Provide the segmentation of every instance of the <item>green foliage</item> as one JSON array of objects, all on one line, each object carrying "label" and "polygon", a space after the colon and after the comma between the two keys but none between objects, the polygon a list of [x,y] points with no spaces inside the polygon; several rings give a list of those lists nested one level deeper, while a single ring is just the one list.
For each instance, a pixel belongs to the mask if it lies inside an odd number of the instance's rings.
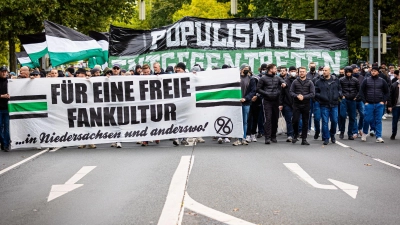
[{"label": "green foliage", "polygon": [[[183,4],[181,9],[177,11],[173,14],[173,21],[175,22],[187,16],[198,17],[205,18],[214,19],[221,18],[219,19],[228,18],[232,17],[227,13],[230,11],[230,3],[219,3],[215,0],[192,0],[191,4]],[[206,6],[208,7],[203,7]]]}]

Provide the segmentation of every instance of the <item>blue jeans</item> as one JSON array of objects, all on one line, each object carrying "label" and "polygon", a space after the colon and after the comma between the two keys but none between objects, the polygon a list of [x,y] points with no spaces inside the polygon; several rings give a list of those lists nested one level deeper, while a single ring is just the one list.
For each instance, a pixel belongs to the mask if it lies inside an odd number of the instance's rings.
[{"label": "blue jeans", "polygon": [[363,133],[366,134],[368,133],[368,129],[371,124],[371,130],[372,128],[372,123],[374,123],[375,127],[375,132],[376,138],[381,138],[382,136],[382,120],[384,104],[377,103],[375,104],[366,104],[365,107],[364,114],[364,118]]},{"label": "blue jeans", "polygon": [[258,120],[258,133],[264,135],[264,113],[262,105],[259,107],[260,109]]},{"label": "blue jeans", "polygon": [[[320,103],[316,101],[314,101],[313,104],[314,123],[315,131],[316,133],[320,133],[321,131],[321,114],[322,114],[321,110]],[[311,124],[311,122],[308,123]],[[310,114],[311,116],[311,113]]]},{"label": "blue jeans", "polygon": [[9,122],[9,114],[8,110],[0,110],[0,143],[5,147],[9,147],[10,143],[10,139]]},{"label": "blue jeans", "polygon": [[291,107],[286,105],[284,105],[283,108],[282,113],[285,119],[287,130],[287,134],[288,138],[289,136],[293,137],[293,127],[292,123],[293,111]]},{"label": "blue jeans", "polygon": [[352,136],[353,135],[353,131],[356,123],[355,124],[356,112],[356,101],[354,100],[342,99],[340,103],[340,116],[339,114],[340,119],[340,123],[339,128],[341,132],[344,132],[345,130],[345,124],[347,115],[349,116],[348,131],[348,136]]},{"label": "blue jeans", "polygon": [[392,122],[392,135],[396,136],[397,134],[397,126],[400,115],[400,107],[393,107],[392,110],[392,117],[393,115]]},{"label": "blue jeans", "polygon": [[249,115],[250,105],[242,105],[243,127],[244,133],[243,138],[246,138],[247,128],[248,124],[247,123],[248,117]]},{"label": "blue jeans", "polygon": [[363,129],[364,115],[364,103],[361,101],[357,101],[356,104],[356,111],[357,109],[359,116],[359,120],[357,125],[357,119],[356,117],[355,125],[353,129],[353,134],[357,134],[358,132],[358,130],[362,130]]},{"label": "blue jeans", "polygon": [[[320,108],[322,116],[322,136],[323,140],[327,140],[330,138],[334,137],[334,136],[336,133],[337,126],[338,120],[338,109],[337,105],[336,107],[329,108],[331,107],[325,107],[321,106]],[[329,121],[330,119],[331,125],[330,130],[328,127]]]}]

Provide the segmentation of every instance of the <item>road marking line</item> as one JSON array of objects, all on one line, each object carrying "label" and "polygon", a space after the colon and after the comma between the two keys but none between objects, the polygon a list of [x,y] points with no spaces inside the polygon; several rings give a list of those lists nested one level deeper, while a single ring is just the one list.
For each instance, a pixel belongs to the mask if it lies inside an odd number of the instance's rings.
[{"label": "road marking line", "polygon": [[338,141],[336,141],[336,145],[337,144],[345,148],[349,148],[350,147]]},{"label": "road marking line", "polygon": [[185,192],[186,184],[187,179],[190,173],[191,169],[187,168],[192,168],[194,157],[188,156],[182,156],[179,164],[175,172],[171,181],[169,189],[163,209],[160,217],[158,223],[158,225],[172,224],[176,224],[180,225],[182,221],[183,213],[181,213],[181,209],[183,206],[183,200]]},{"label": "road marking line", "polygon": [[308,183],[312,186],[316,188],[323,189],[327,189],[334,190],[338,189],[333,185],[328,185],[320,184],[317,182],[306,172],[296,163],[284,163],[285,166],[291,171],[295,174],[299,176],[302,180]]},{"label": "road marking line", "polygon": [[186,193],[185,200],[184,204],[187,209],[191,210],[208,217],[223,223],[230,225],[256,225],[253,223],[251,223],[238,218],[232,216],[213,209],[199,203],[194,200]]},{"label": "road marking line", "polygon": [[385,161],[377,158],[373,158],[374,160],[382,163],[395,168],[398,169],[400,169],[400,167],[398,166]]},{"label": "road marking line", "polygon": [[94,169],[97,166],[84,166],[65,183],[66,184],[60,185],[52,185],[48,198],[48,202],[49,202],[61,196],[78,188],[84,185],[82,184],[74,184]]},{"label": "road marking line", "polygon": [[0,171],[0,175],[1,175],[21,165],[24,163],[33,159],[48,151],[48,149],[47,149],[45,150],[44,150],[38,153],[23,160],[2,170]]},{"label": "road marking line", "polygon": [[358,186],[353,185],[339,181],[332,179],[327,179],[342,190],[347,194],[354,199],[356,199],[357,194],[358,190]]}]

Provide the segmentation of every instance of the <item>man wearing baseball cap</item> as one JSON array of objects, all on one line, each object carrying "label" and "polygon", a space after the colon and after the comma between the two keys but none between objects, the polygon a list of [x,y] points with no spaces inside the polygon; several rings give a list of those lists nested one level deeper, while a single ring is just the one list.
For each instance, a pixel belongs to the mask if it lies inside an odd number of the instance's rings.
[{"label": "man wearing baseball cap", "polygon": [[361,86],[359,94],[361,98],[365,105],[365,110],[362,139],[365,143],[370,124],[374,121],[375,122],[376,136],[376,143],[383,143],[384,141],[382,138],[382,122],[383,110],[385,106],[385,102],[389,99],[389,90],[388,85],[386,81],[379,77],[379,67],[373,66],[371,70],[371,76],[364,79]]},{"label": "man wearing baseball cap", "polygon": [[120,64],[113,64],[112,70],[112,74],[113,76],[117,76],[120,75],[121,71],[120,66]]},{"label": "man wearing baseball cap", "polygon": [[10,141],[9,124],[9,120],[8,101],[10,97],[8,93],[8,81],[7,76],[8,70],[6,66],[2,66],[1,68],[0,66],[0,138],[1,150],[8,152],[10,149]]}]

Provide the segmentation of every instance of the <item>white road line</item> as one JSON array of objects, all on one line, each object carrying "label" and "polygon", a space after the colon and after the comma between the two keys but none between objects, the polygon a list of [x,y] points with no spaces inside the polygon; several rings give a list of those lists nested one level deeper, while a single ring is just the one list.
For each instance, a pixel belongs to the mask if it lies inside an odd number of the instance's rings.
[{"label": "white road line", "polygon": [[83,186],[83,184],[74,184],[94,169],[97,166],[84,166],[65,183],[66,184],[60,185],[52,185],[48,198],[47,197],[48,201],[49,202],[59,197],[63,196],[63,195],[76,189]]},{"label": "white road line", "polygon": [[358,192],[358,186],[353,185],[339,181],[332,179],[327,179],[342,190],[347,194],[355,200]]},{"label": "white road line", "polygon": [[333,185],[326,185],[317,183],[310,175],[306,172],[296,163],[284,163],[285,166],[295,174],[299,176],[302,180],[308,183],[312,186],[316,188],[323,189],[329,189],[333,190],[338,189]]},{"label": "white road line", "polygon": [[395,168],[398,169],[400,169],[400,167],[396,165],[390,163],[380,159],[374,158],[373,157],[374,160],[382,163]]},{"label": "white road line", "polygon": [[189,166],[192,167],[194,159],[194,155],[191,160],[191,156],[182,156],[179,164],[173,176],[162,212],[158,222],[158,225],[176,224],[180,225],[182,221],[183,213],[180,213],[183,206],[183,200],[185,192],[186,185],[186,181],[190,173]]},{"label": "white road line", "polygon": [[243,220],[224,213],[218,211],[203,205],[199,203],[194,200],[186,193],[184,205],[185,205],[185,208],[203,215],[213,219],[220,222],[230,225],[256,225],[254,224]]},{"label": "white road line", "polygon": [[33,159],[48,151],[48,149],[47,149],[45,150],[44,150],[38,153],[23,160],[2,170],[0,171],[0,175],[1,175],[21,165],[24,163]]},{"label": "white road line", "polygon": [[336,141],[336,145],[337,144],[345,148],[346,148],[350,147],[338,141]]}]

